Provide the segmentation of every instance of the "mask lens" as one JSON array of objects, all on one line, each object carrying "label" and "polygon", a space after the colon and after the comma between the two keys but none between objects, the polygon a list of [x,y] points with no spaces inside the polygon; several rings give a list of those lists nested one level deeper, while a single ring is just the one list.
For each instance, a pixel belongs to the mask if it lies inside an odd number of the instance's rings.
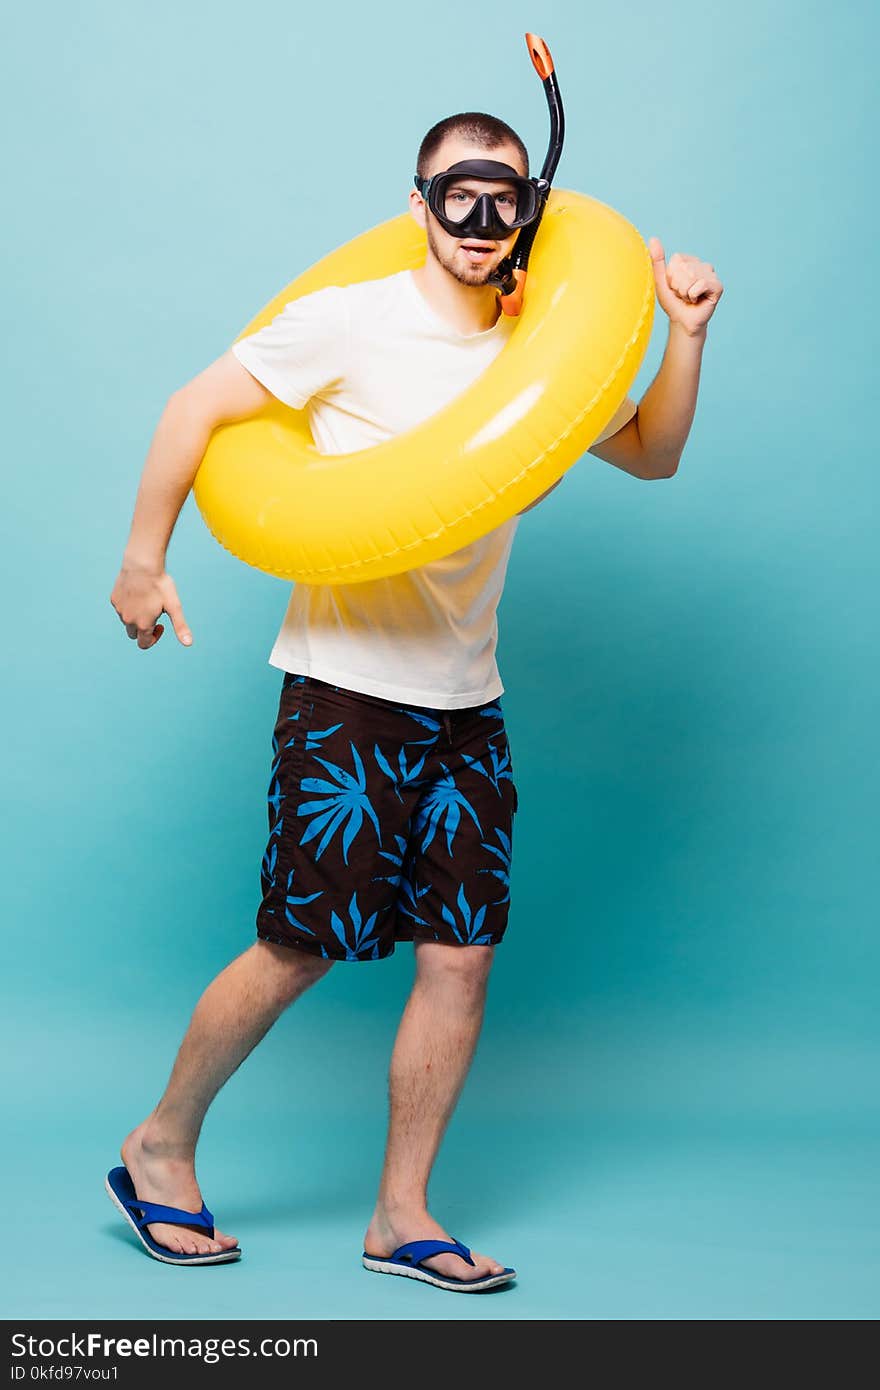
[{"label": "mask lens", "polygon": [[514,223],[520,215],[520,198],[516,190],[511,190],[496,194],[494,199],[496,211],[503,222],[507,225]]},{"label": "mask lens", "polygon": [[[533,209],[534,200],[531,187],[527,185],[499,191],[494,194],[495,209],[500,221],[509,227],[528,219]],[[449,182],[443,193],[443,210],[448,220],[458,223],[464,221],[473,210],[477,199],[484,190],[476,187],[472,182],[460,183]]]},{"label": "mask lens", "polygon": [[471,190],[455,186],[449,186],[445,192],[444,205],[445,216],[451,221],[456,222],[464,221],[470,213],[476,201],[476,195]]}]

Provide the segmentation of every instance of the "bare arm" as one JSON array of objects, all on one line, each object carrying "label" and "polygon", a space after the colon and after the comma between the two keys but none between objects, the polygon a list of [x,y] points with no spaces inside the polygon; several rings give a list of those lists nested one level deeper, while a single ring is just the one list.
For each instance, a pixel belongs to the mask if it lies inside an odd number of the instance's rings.
[{"label": "bare arm", "polygon": [[163,611],[168,613],[180,642],[188,646],[192,640],[174,584],[165,567],[166,552],[174,526],[194,480],[213,430],[220,424],[252,416],[271,398],[269,392],[240,363],[230,349],[169,398],[155,431],[140,480],[129,537],[110,600],[130,636],[142,650],[156,644],[164,629],[156,621]]},{"label": "bare arm", "polygon": [[[640,437],[638,422],[640,406],[635,413],[625,425],[601,442],[591,446],[589,452],[611,463],[636,477],[643,478],[658,476],[647,469],[646,454]],[[518,515],[530,510],[546,498],[564,479],[561,478]]]},{"label": "bare arm", "polygon": [[693,332],[688,331],[679,323],[671,321],[665,351],[658,373],[639,403],[638,420],[641,442],[644,449],[644,476],[651,478],[667,478],[675,475],[687,441],[695,413],[706,334],[705,326]]}]

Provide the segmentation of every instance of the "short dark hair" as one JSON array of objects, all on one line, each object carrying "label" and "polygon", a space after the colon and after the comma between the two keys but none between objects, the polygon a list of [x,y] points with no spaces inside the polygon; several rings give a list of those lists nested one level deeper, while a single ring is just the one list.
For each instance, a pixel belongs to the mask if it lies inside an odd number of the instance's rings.
[{"label": "short dark hair", "polygon": [[513,144],[519,152],[527,177],[529,173],[529,157],[525,144],[516,132],[503,120],[482,112],[468,111],[446,117],[431,127],[420,144],[416,165],[416,172],[420,178],[428,177],[427,170],[434,156],[448,135],[457,135],[489,151],[505,143]]}]

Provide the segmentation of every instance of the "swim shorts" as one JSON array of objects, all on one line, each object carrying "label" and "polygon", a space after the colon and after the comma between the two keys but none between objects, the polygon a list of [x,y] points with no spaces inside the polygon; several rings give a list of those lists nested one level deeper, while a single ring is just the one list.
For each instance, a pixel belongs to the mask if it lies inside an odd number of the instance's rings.
[{"label": "swim shorts", "polygon": [[269,836],[261,867],[262,900],[257,911],[258,938],[338,960],[376,960],[392,954],[398,941],[429,940],[458,945],[496,945],[507,926],[513,825],[517,795],[500,697],[477,706],[450,710],[406,705],[297,673],[285,672],[272,742],[273,756],[268,792]]}]

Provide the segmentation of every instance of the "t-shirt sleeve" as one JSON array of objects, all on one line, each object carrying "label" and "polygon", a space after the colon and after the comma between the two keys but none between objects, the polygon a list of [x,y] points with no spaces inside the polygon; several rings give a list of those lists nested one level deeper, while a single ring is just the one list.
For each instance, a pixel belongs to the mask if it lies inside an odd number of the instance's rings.
[{"label": "t-shirt sleeve", "polygon": [[604,430],[595,440],[594,444],[602,442],[622,428],[635,414],[638,407],[636,401],[627,395],[615,414]]},{"label": "t-shirt sleeve", "polygon": [[295,409],[302,409],[310,398],[325,391],[344,376],[349,346],[348,308],[342,286],[327,286],[290,302],[264,327],[232,344],[231,350],[241,364],[278,399]]}]

